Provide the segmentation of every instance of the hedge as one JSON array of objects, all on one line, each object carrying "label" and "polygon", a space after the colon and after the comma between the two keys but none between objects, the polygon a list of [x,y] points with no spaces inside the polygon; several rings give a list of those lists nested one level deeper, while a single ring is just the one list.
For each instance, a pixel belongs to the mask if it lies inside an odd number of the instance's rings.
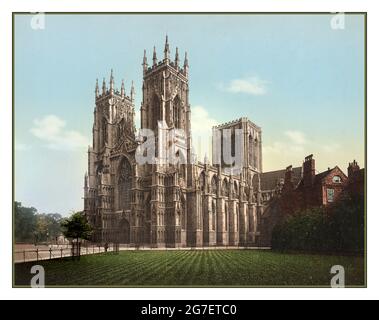
[{"label": "hedge", "polygon": [[362,253],[364,250],[364,239],[365,235],[364,228],[364,203],[363,199],[353,199],[349,198],[339,202],[328,208],[322,207],[309,208],[288,217],[274,227],[272,234],[272,249],[284,251],[291,250],[301,251],[334,252],[358,252]]}]

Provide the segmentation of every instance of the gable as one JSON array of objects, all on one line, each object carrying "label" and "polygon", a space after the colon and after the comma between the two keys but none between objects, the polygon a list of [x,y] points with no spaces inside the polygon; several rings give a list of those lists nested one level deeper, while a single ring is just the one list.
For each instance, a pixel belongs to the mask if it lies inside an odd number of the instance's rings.
[{"label": "gable", "polygon": [[[328,170],[317,175],[316,176],[316,181],[314,182],[325,183],[331,183],[342,184],[346,182],[348,178],[347,177],[341,169],[337,166],[332,169]],[[339,178],[340,180],[337,179]]]}]

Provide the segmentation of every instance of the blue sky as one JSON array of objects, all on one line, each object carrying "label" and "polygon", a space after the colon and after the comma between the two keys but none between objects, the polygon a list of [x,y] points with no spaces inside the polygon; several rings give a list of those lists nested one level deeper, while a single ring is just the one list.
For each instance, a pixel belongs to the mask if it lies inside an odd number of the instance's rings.
[{"label": "blue sky", "polygon": [[42,212],[58,212],[63,214],[82,209],[82,184],[87,162],[86,150],[91,138],[94,102],[94,88],[96,79],[108,78],[113,67],[117,88],[125,77],[127,89],[133,79],[136,87],[136,110],[138,114],[141,100],[142,72],[141,64],[144,48],[151,62],[153,45],[157,46],[158,58],[162,58],[165,34],[168,33],[172,57],[177,45],[183,63],[184,51],[188,51],[190,70],[190,102],[192,107],[195,141],[210,134],[205,128],[246,115],[263,129],[263,170],[268,171],[283,168],[290,164],[298,167],[306,155],[314,153],[318,172],[337,165],[345,171],[349,161],[356,159],[362,166],[364,162],[364,16],[346,15],[345,28],[337,30],[331,28],[332,15],[46,15],[44,30],[31,29],[31,15],[18,15],[15,19],[15,76],[16,200],[35,207]]}]

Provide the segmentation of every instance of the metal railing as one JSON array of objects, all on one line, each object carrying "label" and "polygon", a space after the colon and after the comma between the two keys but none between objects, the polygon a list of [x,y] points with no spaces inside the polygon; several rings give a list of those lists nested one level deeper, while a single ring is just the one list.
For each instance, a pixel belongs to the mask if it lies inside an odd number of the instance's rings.
[{"label": "metal railing", "polygon": [[[68,257],[78,256],[77,252],[75,252],[74,246],[70,245],[58,246],[54,245],[47,248],[41,247],[37,247],[34,249],[30,249],[18,250],[14,251],[14,263],[23,262],[49,260]],[[112,252],[114,251],[114,246],[105,247],[100,245],[96,245],[84,245],[80,246],[80,255],[99,254],[99,253]]]},{"label": "metal railing", "polygon": [[203,250],[226,249],[271,249],[268,247],[258,247],[250,244],[238,244],[234,245],[226,244],[207,244],[195,245],[188,244],[187,246],[183,247],[178,244],[172,245],[163,243],[153,244],[146,243],[136,244],[124,244],[110,243],[106,245],[92,244],[85,243],[80,246],[80,255],[77,250],[76,243],[72,245],[62,245],[64,246],[53,245],[49,247],[37,247],[34,249],[14,250],[14,262],[17,263],[55,259],[71,257],[75,257],[94,254],[111,253],[117,254],[119,251],[134,250]]}]

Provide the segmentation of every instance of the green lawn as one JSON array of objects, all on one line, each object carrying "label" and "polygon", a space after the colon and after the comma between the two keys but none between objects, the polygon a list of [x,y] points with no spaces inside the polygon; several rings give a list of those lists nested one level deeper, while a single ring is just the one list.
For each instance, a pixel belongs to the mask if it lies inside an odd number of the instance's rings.
[{"label": "green lawn", "polygon": [[[269,251],[247,250],[229,250],[181,251],[124,251],[115,256],[113,253],[84,256],[78,262],[68,259],[37,262],[45,268],[47,286],[212,286],[329,286],[331,277],[330,268],[334,265],[343,265],[346,273],[346,286],[364,286],[364,257],[293,254],[283,254]],[[29,285],[31,279],[30,268],[36,263],[23,263],[15,265],[15,286]]]}]

